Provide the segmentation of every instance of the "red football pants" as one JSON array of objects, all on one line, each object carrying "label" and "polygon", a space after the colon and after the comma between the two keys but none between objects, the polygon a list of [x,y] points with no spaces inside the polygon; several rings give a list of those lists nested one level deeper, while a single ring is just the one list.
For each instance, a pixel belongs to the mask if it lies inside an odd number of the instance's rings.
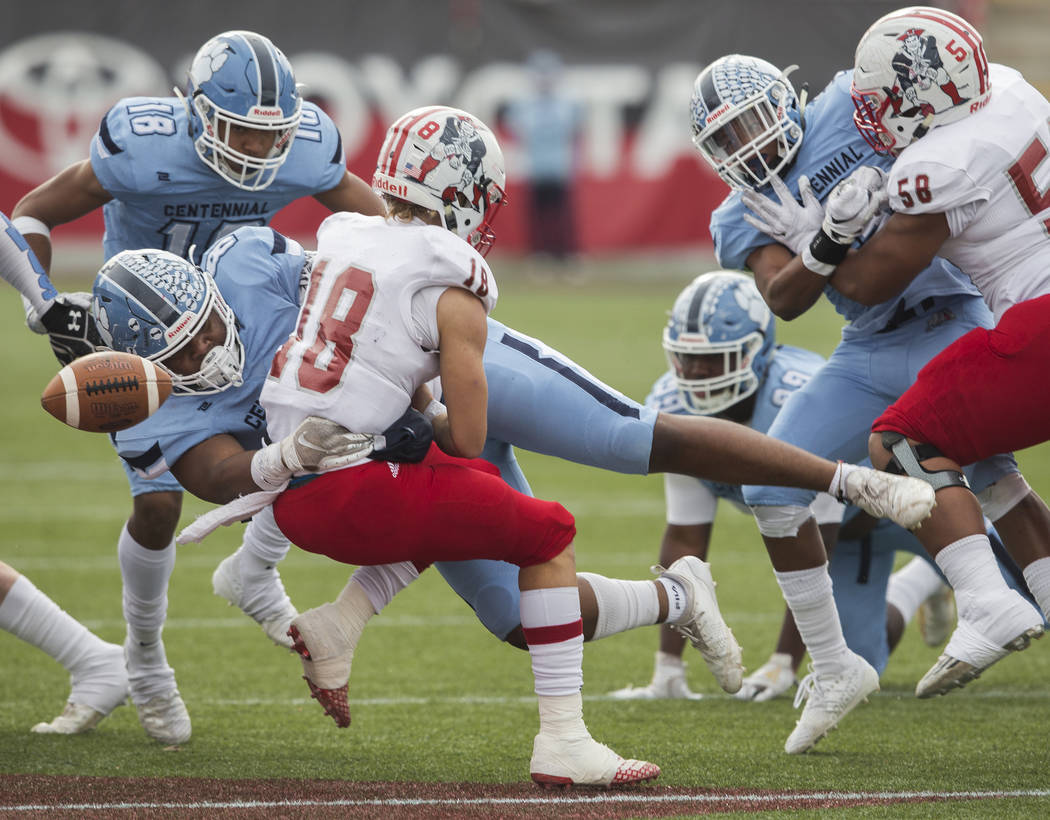
[{"label": "red football pants", "polygon": [[274,504],[275,519],[282,532],[297,546],[347,564],[370,565],[411,561],[422,567],[432,562],[483,558],[501,560],[523,567],[542,563],[560,554],[575,536],[574,517],[560,504],[533,498],[513,490],[500,478],[498,468],[480,459],[469,460],[449,457],[433,445],[423,462],[415,464],[376,462],[319,476],[303,486],[283,492]]},{"label": "red football pants", "polygon": [[1005,312],[994,329],[977,328],[964,335],[937,355],[920,371],[914,384],[872,424],[873,431],[892,430],[933,446],[963,466],[1000,453],[1023,449],[1050,439],[1050,294],[1016,304]]}]

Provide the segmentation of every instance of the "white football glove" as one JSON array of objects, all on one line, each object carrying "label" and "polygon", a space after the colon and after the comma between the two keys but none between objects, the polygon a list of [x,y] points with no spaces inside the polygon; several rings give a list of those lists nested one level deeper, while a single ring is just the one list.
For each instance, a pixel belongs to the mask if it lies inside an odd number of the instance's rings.
[{"label": "white football glove", "polygon": [[291,477],[297,473],[319,473],[342,468],[367,458],[376,447],[377,437],[371,434],[352,433],[337,423],[320,417],[309,416],[289,436],[256,452],[251,461],[252,478],[259,487],[271,491],[278,491],[284,488]]},{"label": "white football glove", "polygon": [[871,220],[876,218],[889,199],[885,189],[885,174],[879,169],[869,166],[863,166],[835,186],[827,200],[822,228],[829,237],[840,244],[851,244],[863,234]]},{"label": "white football glove", "polygon": [[809,270],[829,277],[846,256],[854,241],[863,234],[873,220],[877,219],[889,200],[885,188],[885,175],[881,170],[868,166],[862,166],[836,185],[826,200],[825,217],[819,232],[802,252],[802,261]]},{"label": "white football glove", "polygon": [[743,214],[744,221],[799,255],[820,229],[825,216],[824,209],[813,192],[807,176],[799,176],[798,188],[802,200],[801,205],[794,197],[785,183],[774,174],[769,182],[779,202],[751,190],[742,191],[742,202],[752,213]]}]

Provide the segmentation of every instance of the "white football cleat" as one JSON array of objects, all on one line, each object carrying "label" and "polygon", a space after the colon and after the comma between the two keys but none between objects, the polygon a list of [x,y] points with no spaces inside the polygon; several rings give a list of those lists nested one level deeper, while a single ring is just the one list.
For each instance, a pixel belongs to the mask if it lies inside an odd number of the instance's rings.
[{"label": "white football cleat", "polygon": [[653,572],[676,581],[686,589],[689,595],[690,613],[680,621],[668,626],[684,635],[701,654],[721,688],[728,693],[735,693],[740,689],[744,672],[741,649],[732,633],[720,614],[715,593],[715,583],[712,577],[709,564],[694,556],[685,556],[675,561],[668,569],[658,566],[651,567]]},{"label": "white football cleat", "polygon": [[191,722],[185,705],[178,691],[173,690],[165,694],[157,696],[142,704],[137,705],[139,721],[148,735],[167,746],[179,745],[187,742],[191,736]]},{"label": "white football cleat", "polygon": [[531,778],[537,784],[546,788],[576,786],[586,786],[603,788],[641,783],[659,777],[660,767],[648,762],[623,758],[588,735],[564,738],[541,732],[535,736],[533,753],[530,765]]},{"label": "white football cleat", "polygon": [[946,694],[953,689],[962,687],[979,676],[986,669],[1012,652],[1025,650],[1032,640],[1041,637],[1045,628],[1042,616],[1021,594],[1011,589],[980,600],[967,593],[956,593],[959,616],[958,623],[943,653],[933,667],[925,674],[916,687],[916,697],[923,698]]},{"label": "white football cleat", "polygon": [[876,518],[888,518],[908,530],[916,530],[929,515],[936,504],[934,490],[929,483],[913,477],[896,475],[865,467],[855,467],[845,475],[843,494],[844,498]]},{"label": "white football cleat", "polygon": [[92,729],[115,709],[127,700],[129,688],[123,647],[115,644],[105,644],[103,650],[77,667],[77,674],[73,677],[71,693],[62,713],[49,722],[40,722],[32,727],[31,732],[46,734],[74,734],[86,732]]},{"label": "white football cleat", "polygon": [[291,650],[293,645],[287,633],[292,621],[298,613],[285,591],[277,568],[272,569],[272,576],[262,583],[247,583],[241,571],[238,551],[225,558],[216,569],[212,576],[213,590],[216,595],[225,599],[232,606],[236,606],[260,625],[268,637],[278,646]]},{"label": "white football cleat", "polygon": [[659,651],[656,655],[653,677],[650,683],[643,687],[630,686],[610,692],[610,697],[620,700],[640,700],[673,699],[700,700],[703,696],[690,690],[685,673],[687,665],[678,657]]},{"label": "white football cleat", "polygon": [[782,653],[774,653],[767,662],[752,674],[743,679],[741,688],[735,695],[736,699],[758,702],[767,702],[787,692],[796,684],[796,676],[792,668],[792,660],[790,655]]},{"label": "white football cleat", "polygon": [[942,584],[942,588],[921,603],[917,612],[918,627],[922,638],[927,646],[933,647],[940,646],[950,635],[956,622],[956,609],[954,597],[952,590],[948,585]]},{"label": "white football cleat", "polygon": [[813,671],[803,679],[798,688],[794,702],[795,709],[806,702],[801,715],[785,744],[785,751],[789,754],[800,754],[808,751],[832,729],[836,727],[840,720],[869,695],[879,689],[879,677],[877,672],[864,658],[851,652],[846,667],[837,674],[820,677]]}]

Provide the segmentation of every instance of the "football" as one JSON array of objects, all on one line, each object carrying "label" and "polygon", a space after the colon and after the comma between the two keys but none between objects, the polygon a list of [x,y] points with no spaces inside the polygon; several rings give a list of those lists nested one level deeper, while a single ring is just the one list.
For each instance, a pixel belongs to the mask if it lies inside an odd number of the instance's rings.
[{"label": "football", "polygon": [[150,361],[133,354],[121,352],[97,352],[79,358],[62,368],[51,380],[43,391],[41,403],[45,410],[60,421],[78,430],[108,433],[120,431],[139,423],[154,413],[172,392],[171,375]]}]

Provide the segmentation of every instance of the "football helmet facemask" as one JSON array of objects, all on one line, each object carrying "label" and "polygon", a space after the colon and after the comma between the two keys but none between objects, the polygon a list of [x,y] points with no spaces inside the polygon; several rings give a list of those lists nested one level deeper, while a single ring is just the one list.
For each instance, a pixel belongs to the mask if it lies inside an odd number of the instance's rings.
[{"label": "football helmet facemask", "polygon": [[[191,63],[186,99],[176,87],[175,92],[187,106],[195,148],[202,161],[235,187],[256,192],[269,186],[287,158],[300,122],[302,99],[296,86],[291,66],[284,54],[266,37],[249,31],[230,31],[215,36],[202,46]],[[231,146],[231,138],[240,129],[253,129],[257,138],[268,148],[263,156],[254,156]]]},{"label": "football helmet facemask", "polygon": [[493,133],[483,122],[462,110],[440,106],[429,106],[410,111],[395,121],[386,134],[372,183],[375,193],[405,200],[436,212],[445,228],[455,233],[485,256],[495,239],[491,226],[499,210],[505,202],[505,169],[502,151]]},{"label": "football helmet facemask", "polygon": [[[699,275],[677,297],[663,334],[663,348],[677,384],[679,394],[686,410],[697,415],[714,415],[723,412],[756,392],[766,375],[775,344],[775,320],[750,277],[724,270]],[[698,378],[691,357],[722,356],[718,375]]]},{"label": "football helmet facemask", "polygon": [[854,124],[875,151],[895,155],[933,128],[960,120],[983,107],[991,96],[988,66],[980,34],[964,19],[946,11],[930,7],[912,7],[898,10],[882,17],[869,28],[857,45],[852,83],[852,95],[855,107]]},{"label": "football helmet facemask", "polygon": [[804,128],[802,106],[788,76],[795,66],[781,71],[765,60],[736,54],[722,57],[705,68],[695,80],[691,104],[693,143],[719,176],[734,189],[761,188],[790,164],[801,145]]},{"label": "football helmet facemask", "polygon": [[[97,274],[93,287],[91,311],[104,344],[111,349],[133,353],[164,367],[172,376],[173,390],[178,393],[211,394],[242,384],[244,349],[238,335],[235,316],[221,295],[211,275],[178,256],[162,250],[122,251],[108,261]],[[212,348],[205,354],[197,372],[186,374],[173,373],[165,364],[189,343],[215,312],[225,327],[225,342]]]}]

